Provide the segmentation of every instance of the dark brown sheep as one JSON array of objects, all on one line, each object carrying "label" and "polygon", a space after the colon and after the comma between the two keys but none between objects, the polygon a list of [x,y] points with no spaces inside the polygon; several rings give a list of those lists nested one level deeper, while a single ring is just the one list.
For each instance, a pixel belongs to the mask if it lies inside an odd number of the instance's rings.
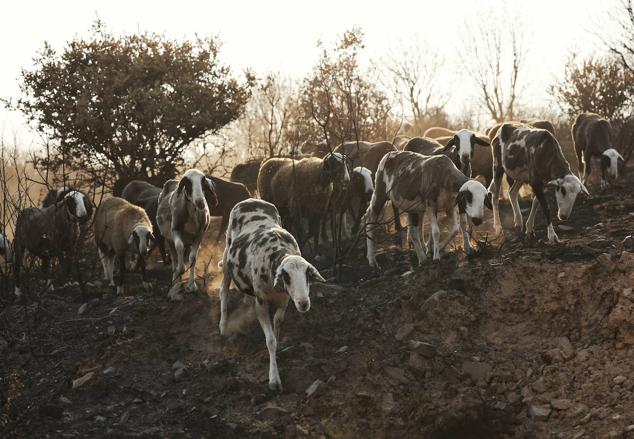
[{"label": "dark brown sheep", "polygon": [[234,206],[241,201],[251,198],[251,195],[245,184],[228,181],[217,177],[207,176],[213,182],[218,201],[217,206],[210,206],[210,216],[216,217],[221,216],[222,218],[221,225],[215,242],[219,242],[227,227],[230,213]]},{"label": "dark brown sheep", "polygon": [[257,189],[257,180],[261,164],[266,159],[262,158],[255,158],[249,160],[246,162],[236,165],[233,169],[230,176],[230,181],[241,183],[246,186],[250,193],[254,194]]}]

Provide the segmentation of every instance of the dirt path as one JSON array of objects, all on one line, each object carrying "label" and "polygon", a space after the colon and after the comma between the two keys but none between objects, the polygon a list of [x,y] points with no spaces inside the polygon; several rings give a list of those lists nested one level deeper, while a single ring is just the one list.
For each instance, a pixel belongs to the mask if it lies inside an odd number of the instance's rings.
[{"label": "dirt path", "polygon": [[[405,273],[393,270],[389,252],[382,256],[386,271],[380,275],[367,267],[359,250],[343,270],[345,281],[341,286],[315,286],[311,311],[304,316],[289,308],[278,359],[285,392],[270,394],[266,387],[268,358],[263,337],[249,307],[237,293],[232,295],[233,337],[218,337],[217,290],[210,285],[208,294],[189,295],[182,303],[167,303],[164,287],[149,294],[135,289],[125,297],[115,297],[106,289],[94,288],[87,298],[72,290],[40,295],[35,303],[7,305],[0,313],[0,437],[96,437],[107,436],[244,438],[249,437],[429,437],[433,438],[556,437],[569,438],[626,437],[634,421],[634,253],[623,252],[623,239],[634,232],[634,177],[621,187],[578,202],[567,229],[558,231],[565,244],[558,246],[509,239],[488,244],[478,257],[466,261],[460,251],[445,256],[439,264],[430,264]],[[159,268],[152,272],[160,286],[168,284],[168,274]],[[319,379],[316,393],[307,397],[306,390]],[[543,223],[537,226],[543,239]]]}]

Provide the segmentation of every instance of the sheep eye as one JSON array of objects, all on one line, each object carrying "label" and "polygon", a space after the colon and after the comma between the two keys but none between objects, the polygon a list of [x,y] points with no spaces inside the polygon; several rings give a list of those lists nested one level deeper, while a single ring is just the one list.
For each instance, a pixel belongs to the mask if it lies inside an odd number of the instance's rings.
[{"label": "sheep eye", "polygon": [[563,186],[559,188],[561,192],[562,196],[566,196],[566,191],[564,187]]}]

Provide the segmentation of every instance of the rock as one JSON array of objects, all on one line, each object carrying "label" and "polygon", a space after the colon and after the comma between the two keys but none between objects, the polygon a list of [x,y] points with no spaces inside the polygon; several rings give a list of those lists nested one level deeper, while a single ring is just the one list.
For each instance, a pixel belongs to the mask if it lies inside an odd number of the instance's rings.
[{"label": "rock", "polygon": [[88,306],[88,303],[83,303],[79,308],[77,313],[79,314],[77,315],[81,315],[87,310]]},{"label": "rock", "polygon": [[574,355],[574,349],[568,337],[563,336],[565,337],[560,337],[558,340],[558,345],[560,349],[565,360],[567,360],[571,359]]},{"label": "rock", "polygon": [[343,353],[347,351],[348,350],[348,346],[343,346],[337,350],[336,353]]},{"label": "rock", "polygon": [[406,377],[405,370],[401,368],[385,366],[387,367],[384,368],[387,375],[395,381],[396,381],[402,384],[409,384],[410,380]]},{"label": "rock", "polygon": [[99,416],[95,416],[95,418],[94,418],[96,422],[105,422],[106,420],[107,419],[103,416],[97,415]]},{"label": "rock", "polygon": [[116,327],[112,325],[110,325],[109,327],[108,325],[107,331],[108,335],[112,336],[113,335],[114,335],[116,331]]},{"label": "rock", "polygon": [[634,270],[634,252],[623,251],[620,256],[619,260],[618,265],[619,270],[623,272],[630,272],[630,270]]},{"label": "rock", "polygon": [[634,252],[634,236],[632,235],[627,235],[622,242],[623,251],[624,250],[631,252]]},{"label": "rock", "polygon": [[433,358],[437,352],[436,348],[433,344],[421,341],[411,340],[408,344],[409,349],[427,358]]},{"label": "rock", "polygon": [[628,288],[623,289],[621,295],[628,300],[634,302],[634,289],[630,287]]},{"label": "rock", "polygon": [[613,271],[615,267],[614,263],[613,263],[610,255],[606,253],[603,253],[598,256],[597,257],[597,262],[605,269],[609,272]]},{"label": "rock", "polygon": [[180,369],[176,369],[174,373],[174,378],[179,379],[183,374],[185,370],[184,368],[178,368]]},{"label": "rock", "polygon": [[319,379],[317,379],[307,388],[305,392],[308,398],[312,396],[316,393],[320,386],[324,384],[324,382]]},{"label": "rock", "polygon": [[64,396],[60,396],[59,399],[59,401],[65,404],[69,405],[71,404],[71,400],[68,398]]},{"label": "rock", "polygon": [[475,382],[488,382],[491,376],[492,371],[492,367],[487,363],[483,362],[471,361],[465,361],[462,366],[462,372],[467,375]]},{"label": "rock", "polygon": [[627,379],[626,377],[622,375],[619,375],[614,378],[613,377],[613,382],[618,385],[620,385],[624,383]]},{"label": "rock", "polygon": [[398,330],[395,336],[396,340],[401,341],[411,334],[414,330],[416,325],[409,323],[406,324],[402,325]]},{"label": "rock", "polygon": [[528,410],[530,416],[536,420],[547,420],[551,412],[551,408],[550,405],[541,404],[530,404]]},{"label": "rock", "polygon": [[624,430],[626,432],[630,432],[634,431],[634,424],[632,424],[627,426],[626,426]]},{"label": "rock", "polygon": [[184,369],[186,367],[184,363],[182,361],[178,360],[177,361],[173,363],[172,368],[174,370],[180,369]]},{"label": "rock", "polygon": [[570,409],[572,406],[572,402],[568,399],[553,399],[549,402],[554,409],[563,411],[566,410]]},{"label": "rock", "polygon": [[605,250],[611,247],[612,246],[612,242],[604,238],[599,238],[594,240],[588,244],[589,247],[597,249]]},{"label": "rock", "polygon": [[105,374],[109,374],[115,371],[115,368],[111,366],[109,367],[105,369],[104,369],[102,373]]},{"label": "rock", "polygon": [[563,224],[559,224],[557,227],[559,230],[564,231],[570,231],[574,230],[574,227],[567,225]]},{"label": "rock", "polygon": [[533,382],[531,386],[531,388],[535,391],[539,393],[544,393],[546,390],[546,386],[544,382],[543,377],[540,377],[540,378]]},{"label": "rock", "polygon": [[74,389],[78,388],[82,386],[93,378],[94,374],[94,372],[89,372],[87,373],[81,377],[74,380],[72,384],[72,388]]},{"label": "rock", "polygon": [[392,393],[385,393],[383,396],[381,405],[381,409],[386,412],[390,412],[394,409],[396,404],[395,403],[394,398]]}]

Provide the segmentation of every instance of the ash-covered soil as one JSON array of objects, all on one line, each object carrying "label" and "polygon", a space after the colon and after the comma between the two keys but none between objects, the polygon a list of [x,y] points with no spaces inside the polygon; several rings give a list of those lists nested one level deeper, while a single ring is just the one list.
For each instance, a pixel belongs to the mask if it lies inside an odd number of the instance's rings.
[{"label": "ash-covered soil", "polygon": [[[169,273],[159,264],[151,271],[156,287],[150,294],[139,288],[139,275],[130,275],[127,296],[117,298],[108,287],[67,288],[45,293],[36,280],[26,302],[3,302],[0,314],[0,437],[167,437],[428,438],[593,438],[634,436],[634,239],[623,240],[634,232],[634,177],[630,176],[618,187],[603,191],[593,186],[591,199],[578,199],[571,219],[558,230],[562,245],[545,245],[543,219],[538,224],[536,241],[519,240],[512,233],[493,241],[482,227],[476,233],[482,249],[476,257],[467,260],[461,250],[451,251],[438,263],[410,269],[392,246],[379,259],[384,269],[381,274],[367,267],[361,248],[347,259],[338,285],[315,285],[312,290],[313,305],[309,313],[301,315],[289,306],[278,358],[284,390],[280,395],[267,390],[268,355],[261,330],[249,306],[238,293],[232,294],[232,337],[222,339],[218,332],[217,276],[209,275],[202,294],[188,295],[179,304],[166,301]],[[217,250],[207,252],[204,258],[214,268],[217,262]],[[322,265],[322,273],[332,277],[332,271]]]}]

